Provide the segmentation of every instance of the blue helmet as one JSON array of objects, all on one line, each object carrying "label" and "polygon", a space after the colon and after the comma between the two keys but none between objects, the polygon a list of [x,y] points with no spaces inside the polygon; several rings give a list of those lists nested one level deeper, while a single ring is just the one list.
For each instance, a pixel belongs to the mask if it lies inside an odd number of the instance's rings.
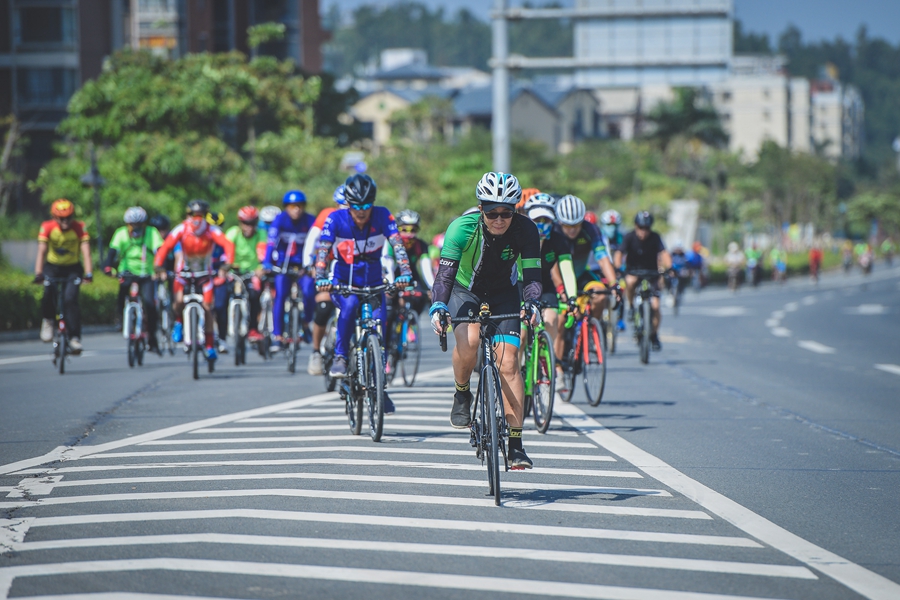
[{"label": "blue helmet", "polygon": [[335,190],[333,196],[334,201],[339,205],[345,206],[347,203],[344,193],[344,184],[340,184]]},{"label": "blue helmet", "polygon": [[283,205],[304,203],[304,205],[307,201],[305,194],[299,190],[291,190],[286,193],[283,198]]}]

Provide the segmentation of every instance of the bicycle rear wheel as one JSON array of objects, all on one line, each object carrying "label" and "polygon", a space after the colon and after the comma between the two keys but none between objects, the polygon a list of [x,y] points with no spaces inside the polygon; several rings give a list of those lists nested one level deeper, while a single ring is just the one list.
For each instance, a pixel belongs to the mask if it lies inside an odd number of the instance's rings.
[{"label": "bicycle rear wheel", "polygon": [[648,364],[650,353],[650,335],[652,326],[649,315],[650,311],[650,303],[647,301],[641,303],[640,310],[640,317],[642,325],[640,340],[640,359],[643,364]]},{"label": "bicycle rear wheel", "polygon": [[499,463],[500,455],[499,451],[500,441],[498,410],[498,405],[502,407],[502,399],[499,386],[499,375],[495,366],[492,364],[485,367],[482,371],[482,435],[488,439],[484,440],[485,447],[484,455],[487,459],[487,464],[489,488],[489,493],[494,496],[495,505],[499,506],[501,499],[501,491],[499,475]]},{"label": "bicycle rear wheel", "polygon": [[606,344],[605,349],[610,354],[615,353],[616,349],[617,336],[616,319],[615,311],[608,305],[603,314],[604,318],[603,324]]},{"label": "bicycle rear wheel", "polygon": [[288,326],[287,330],[290,337],[286,346],[287,365],[289,373],[295,373],[296,367],[296,361],[299,344],[299,308],[295,305],[290,308]]},{"label": "bicycle rear wheel", "polygon": [[333,363],[334,349],[336,341],[335,318],[331,317],[326,325],[326,336],[323,343],[324,348],[323,357],[323,365],[325,389],[329,392],[334,391],[336,384],[336,380],[330,376],[330,369]]},{"label": "bicycle rear wheel", "polygon": [[369,335],[366,342],[364,365],[364,373],[358,374],[359,377],[364,377],[370,434],[374,442],[380,442],[383,432],[384,406],[384,371],[382,351],[378,338],[374,335]]},{"label": "bicycle rear wheel", "polygon": [[561,379],[557,384],[559,391],[561,400],[566,403],[571,402],[574,393],[575,381],[575,366],[577,361],[575,335],[575,328],[565,330],[559,334],[566,336],[566,342],[565,346],[566,350],[564,360],[562,366],[562,375]]},{"label": "bicycle rear wheel", "polygon": [[244,361],[244,357],[246,338],[241,334],[242,311],[240,305],[236,305],[233,310],[232,320],[234,329],[233,336],[234,334],[235,348],[234,354],[235,358],[235,366],[240,366]]},{"label": "bicycle rear wheel", "polygon": [[199,355],[200,351],[199,336],[199,317],[196,310],[190,310],[190,321],[191,349],[190,347],[193,375],[193,379],[198,380],[199,378]]},{"label": "bicycle rear wheel", "polygon": [[65,362],[67,354],[68,342],[67,335],[64,330],[59,334],[58,359],[58,364],[59,372],[61,375],[65,373]]},{"label": "bicycle rear wheel", "polygon": [[552,339],[547,331],[541,331],[537,340],[537,355],[533,358],[536,362],[536,377],[532,387],[532,410],[536,429],[541,433],[545,433],[549,427],[552,418],[552,414],[556,383],[556,373]]},{"label": "bicycle rear wheel", "polygon": [[354,394],[353,388],[346,379],[341,382],[341,394],[345,402],[345,409],[347,414],[350,431],[352,435],[360,435],[362,429],[363,411],[363,399]]},{"label": "bicycle rear wheel", "polygon": [[413,387],[419,366],[421,355],[420,335],[417,314],[411,310],[407,310],[406,325],[403,332],[405,339],[402,340],[400,366],[405,387]]},{"label": "bicycle rear wheel", "polygon": [[582,331],[579,340],[579,354],[583,364],[582,375],[588,401],[591,406],[597,406],[601,401],[605,387],[606,375],[606,365],[600,323],[592,317],[582,327]]},{"label": "bicycle rear wheel", "polygon": [[135,356],[136,360],[138,366],[142,366],[145,349],[145,343],[143,337],[140,337],[136,342],[135,346],[136,352]]}]

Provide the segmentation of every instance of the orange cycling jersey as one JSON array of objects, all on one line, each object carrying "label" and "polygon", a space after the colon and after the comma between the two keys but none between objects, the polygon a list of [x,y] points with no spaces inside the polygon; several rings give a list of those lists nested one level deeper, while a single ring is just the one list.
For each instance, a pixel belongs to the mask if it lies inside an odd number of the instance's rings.
[{"label": "orange cycling jersey", "polygon": [[154,262],[156,267],[161,267],[164,263],[168,254],[180,243],[183,255],[183,264],[176,266],[179,270],[183,268],[196,273],[211,271],[211,258],[215,244],[224,248],[225,255],[224,262],[228,264],[233,264],[235,251],[234,245],[217,226],[210,225],[199,235],[192,232],[187,222],[183,222],[174,228],[169,234],[162,245],[157,251]]},{"label": "orange cycling jersey", "polygon": [[47,262],[54,265],[74,265],[79,263],[79,248],[81,243],[90,239],[83,222],[73,221],[69,230],[63,231],[55,220],[49,220],[42,223],[38,236],[38,241],[47,243],[48,247]]}]

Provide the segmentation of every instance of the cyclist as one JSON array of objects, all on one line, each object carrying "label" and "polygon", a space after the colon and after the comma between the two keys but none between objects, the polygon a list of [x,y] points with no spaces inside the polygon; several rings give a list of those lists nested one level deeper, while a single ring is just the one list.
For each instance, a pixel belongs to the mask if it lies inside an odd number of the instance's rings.
[{"label": "cyclist", "polygon": [[752,242],[749,248],[745,248],[747,275],[747,281],[755,287],[758,284],[761,277],[762,261],[762,252],[758,247],[756,243]]},{"label": "cyclist", "polygon": [[[307,370],[310,375],[322,375],[324,371],[324,362],[321,352],[321,345],[327,332],[325,327],[335,311],[330,292],[322,292],[317,290],[315,297],[316,306],[313,318],[312,331],[312,347]],[[340,184],[333,193],[333,199],[336,205],[328,207],[319,212],[304,244],[304,267],[312,271],[315,267],[316,253],[321,232],[327,219],[334,211],[348,208],[344,193],[344,185]],[[333,263],[333,254],[328,257],[329,264]]]},{"label": "cyclist", "polygon": [[881,254],[883,255],[885,262],[888,267],[892,266],[894,253],[895,253],[895,247],[891,237],[885,238],[880,247]]},{"label": "cyclist", "polygon": [[[79,297],[79,287],[82,280],[88,283],[92,281],[92,264],[89,243],[90,239],[83,222],[74,220],[75,205],[67,199],[58,199],[52,203],[50,211],[52,219],[42,223],[39,230],[34,282],[43,283],[45,277],[68,279],[63,288],[65,317],[69,335],[68,345],[71,352],[76,355],[82,351]],[[57,302],[55,285],[45,286],[41,304],[42,322],[40,336],[42,341],[49,342],[53,340]],[[79,251],[84,263],[79,260]]]},{"label": "cyclist", "polygon": [[[270,351],[277,352],[282,348],[282,336],[284,321],[285,299],[290,292],[290,278],[286,271],[291,267],[303,270],[303,246],[316,218],[305,211],[307,200],[305,194],[298,190],[287,191],[283,198],[284,211],[275,218],[268,229],[268,244],[262,269],[270,273],[275,265],[279,266],[283,272],[274,276],[275,296],[273,306],[273,341]],[[303,297],[303,323],[304,337],[308,343],[312,340],[309,327],[315,309],[315,283],[311,276],[305,273],[297,280]]]},{"label": "cyclist", "polygon": [[[657,271],[661,267],[667,271],[672,265],[671,258],[659,234],[652,230],[653,216],[649,211],[639,211],[635,217],[635,229],[624,236],[622,245],[616,253],[615,260],[616,266],[621,268],[624,262],[626,272],[633,269]],[[660,277],[652,277],[648,279],[652,291],[651,304],[653,314],[651,320],[651,342],[653,350],[661,350],[661,344],[657,334],[661,320],[659,296],[660,296]],[[638,277],[626,273],[625,280],[627,297],[629,305],[629,320],[633,320],[633,300]]]},{"label": "cyclist", "polygon": [[207,359],[213,361],[218,358],[214,343],[213,324],[215,316],[213,310],[214,306],[212,256],[215,244],[221,246],[224,251],[224,259],[220,265],[218,275],[223,279],[234,260],[234,245],[217,226],[209,224],[206,218],[210,211],[208,203],[203,200],[196,199],[189,202],[187,206],[188,218],[173,229],[156,252],[154,266],[163,279],[167,277],[164,265],[167,255],[177,244],[181,246],[181,258],[176,266],[176,276],[173,288],[173,311],[175,318],[172,335],[173,342],[180,343],[183,339],[183,298],[185,281],[177,272],[182,270],[194,273],[207,273],[198,282],[203,292],[203,304],[205,311],[205,346]]},{"label": "cyclist", "polygon": [[[334,285],[351,285],[357,287],[379,286],[383,283],[382,261],[382,246],[389,242],[394,250],[395,259],[401,274],[394,282],[401,286],[408,285],[412,278],[409,262],[393,216],[387,208],[375,205],[377,190],[374,180],[366,174],[354,174],[347,178],[344,187],[344,195],[350,209],[334,211],[325,222],[320,238],[315,266],[316,270],[316,286],[319,291],[330,291]],[[334,360],[329,375],[335,378],[346,377],[350,343],[360,300],[359,296],[333,294],[331,298],[340,311],[337,325]],[[384,296],[382,295],[380,304],[373,312],[374,318],[384,323]],[[394,405],[386,392],[384,398],[384,413],[394,413]],[[333,246],[335,263],[331,279],[327,271]]]},{"label": "cyclist", "polygon": [[268,232],[269,227],[277,216],[282,212],[278,207],[269,205],[260,209],[260,219],[259,228],[267,232]]},{"label": "cyclist", "polygon": [[[610,286],[618,290],[616,272],[600,231],[596,226],[585,221],[586,209],[584,202],[576,196],[566,195],[558,200],[555,209],[558,224],[557,228],[569,241],[573,264],[579,290]],[[600,320],[608,301],[606,295],[590,297],[591,315]]]},{"label": "cyclist", "polygon": [[[621,215],[618,211],[610,209],[603,212],[600,217],[600,231],[602,236],[603,242],[607,249],[607,253],[610,257],[614,257],[622,243],[623,235],[620,230],[622,219]],[[624,315],[624,304],[620,303],[618,310],[617,328],[620,332],[625,330]],[[586,221],[591,213],[587,214],[585,219]]]},{"label": "cyclist", "polygon": [[[257,342],[263,338],[258,329],[258,323],[260,311],[261,282],[259,277],[262,273],[261,258],[265,256],[267,244],[267,233],[259,227],[259,212],[257,208],[252,206],[245,206],[238,210],[237,216],[239,224],[228,229],[225,235],[235,245],[235,257],[234,268],[237,273],[241,274],[256,273],[246,287],[249,304],[249,330],[247,334],[247,340],[251,342]],[[234,287],[233,282],[229,285],[229,296],[233,291]]]},{"label": "cyclist", "polygon": [[786,263],[787,255],[786,251],[777,246],[770,251],[769,257],[773,270],[773,280],[784,282],[786,277],[787,265]]},{"label": "cyclist", "polygon": [[[548,194],[540,194],[532,198],[527,216],[536,224],[541,242],[541,271],[542,289],[541,302],[543,306],[542,316],[547,330],[554,344],[554,352],[558,358],[564,355],[565,339],[557,334],[565,321],[559,313],[559,303],[573,305],[577,294],[577,286],[568,239],[559,231],[553,228],[555,220],[554,201]],[[557,362],[558,371],[562,371],[562,364]]]},{"label": "cyclist", "polygon": [[156,251],[163,243],[161,235],[155,227],[148,225],[148,215],[142,207],[131,207],[125,211],[124,218],[125,226],[118,228],[114,233],[109,245],[109,251],[103,271],[110,276],[113,268],[117,269],[119,275],[124,277],[119,289],[117,301],[117,312],[122,313],[131,282],[136,280],[140,287],[144,315],[146,319],[149,350],[155,352],[159,350],[156,336],[157,316],[155,304],[155,295],[153,259]]},{"label": "cyclist", "polygon": [[[466,318],[472,312],[477,315],[481,303],[489,303],[493,314],[519,313],[524,299],[524,309],[533,325],[541,319],[537,304],[541,296],[540,235],[532,220],[514,211],[523,193],[517,179],[512,174],[487,172],[476,185],[476,196],[480,204],[480,211],[456,219],[448,226],[433,289],[433,303],[429,312],[435,332],[440,334],[449,317]],[[509,464],[512,469],[533,468],[533,463],[524,451],[522,440],[524,387],[519,362],[520,318],[498,322],[497,332],[493,339],[501,382],[506,416],[509,426]],[[460,324],[452,327],[456,342],[452,359],[456,388],[450,419],[454,428],[466,428],[470,425],[472,395],[469,382],[477,357],[480,328],[478,324]],[[523,285],[519,292],[517,261],[521,257]]]}]

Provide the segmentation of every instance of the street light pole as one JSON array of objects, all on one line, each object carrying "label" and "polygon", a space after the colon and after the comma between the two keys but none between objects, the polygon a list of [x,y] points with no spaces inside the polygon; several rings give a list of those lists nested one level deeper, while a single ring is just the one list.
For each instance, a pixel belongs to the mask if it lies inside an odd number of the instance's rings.
[{"label": "street light pole", "polygon": [[92,187],[94,198],[97,234],[96,235],[98,255],[102,261],[103,244],[102,235],[101,204],[99,189],[106,182],[99,174],[97,163],[95,146],[91,143],[90,158],[91,164],[89,172],[81,177],[82,184]]},{"label": "street light pole", "polygon": [[511,168],[510,153],[510,117],[509,94],[509,73],[507,64],[508,54],[508,31],[506,14],[507,0],[495,0],[495,11],[492,18],[493,74],[493,108],[492,127],[493,149],[493,166],[495,171],[509,172]]}]

